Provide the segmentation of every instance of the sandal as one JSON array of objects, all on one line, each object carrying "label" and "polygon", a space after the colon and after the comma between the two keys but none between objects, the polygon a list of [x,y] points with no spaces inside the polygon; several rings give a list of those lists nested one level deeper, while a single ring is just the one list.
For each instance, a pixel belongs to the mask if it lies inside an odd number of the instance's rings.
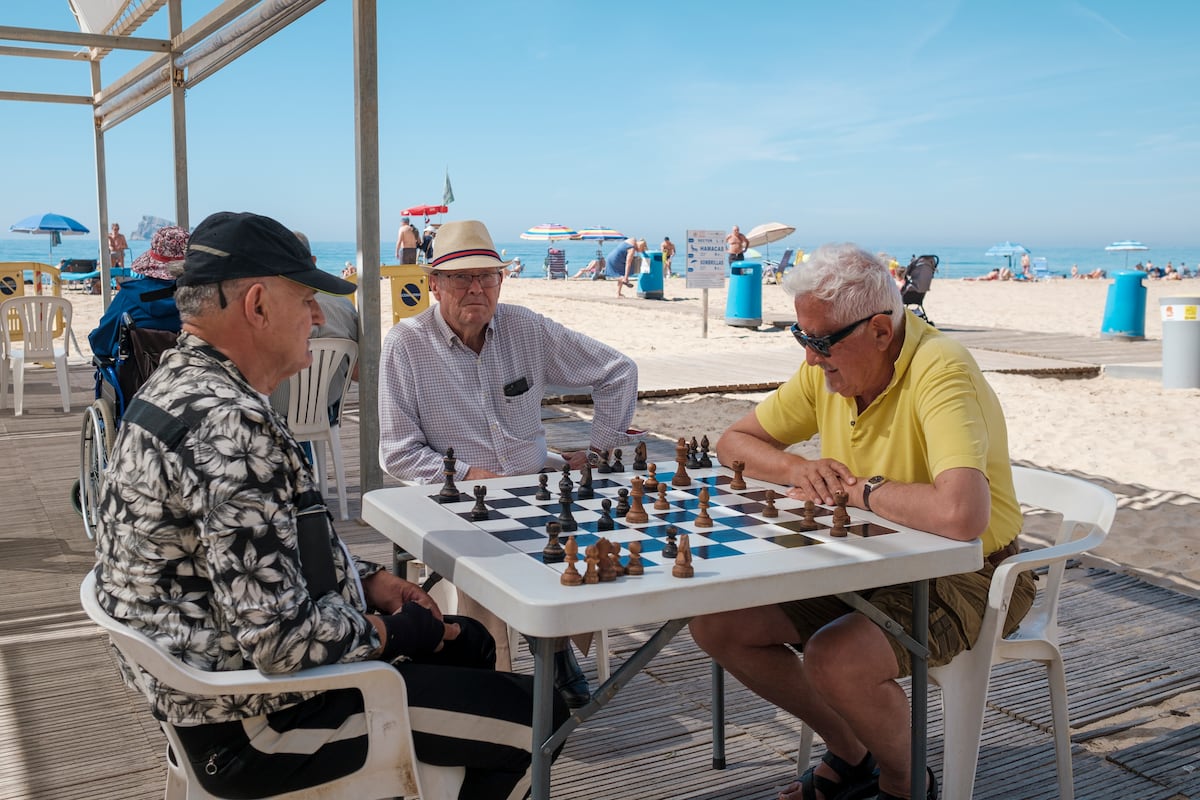
[{"label": "sandal", "polygon": [[[939,791],[938,790],[938,783],[932,768],[926,767],[929,780],[927,791],[925,796],[926,800],[938,800]],[[876,800],[903,800],[883,790],[880,790],[877,796]]]},{"label": "sandal", "polygon": [[858,800],[869,797],[878,791],[878,772],[876,763],[869,751],[858,765],[852,765],[827,750],[821,760],[839,776],[840,780],[836,781],[815,774],[815,767],[809,768],[800,778],[802,800],[816,800],[816,792],[820,791],[827,800]]}]

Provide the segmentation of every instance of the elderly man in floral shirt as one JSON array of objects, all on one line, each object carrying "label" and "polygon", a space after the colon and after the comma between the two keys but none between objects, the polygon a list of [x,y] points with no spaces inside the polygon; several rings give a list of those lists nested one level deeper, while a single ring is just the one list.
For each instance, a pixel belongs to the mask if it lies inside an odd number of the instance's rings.
[{"label": "elderly man in floral shirt", "polygon": [[[324,319],[313,290],[348,295],[355,285],[317,269],[294,234],[275,220],[253,214],[221,212],[207,218],[192,234],[176,298],[185,332],[125,412],[102,491],[97,573],[97,597],[110,615],[149,635],[193,667],[213,671],[256,668],[264,673],[288,673],[324,664],[379,659],[391,660],[406,678],[417,757],[430,763],[467,767],[461,798],[519,798],[529,786],[532,679],[494,671],[495,644],[480,624],[466,617],[445,617],[422,589],[348,553],[329,523],[311,467],[267,397],[280,382],[309,365],[308,333]],[[364,709],[360,693],[350,689],[311,695],[204,698],[183,694],[123,665],[127,683],[144,692],[156,717],[173,725],[207,790],[228,796],[262,796],[314,785],[355,770],[366,756],[366,737],[347,732]],[[279,734],[296,731],[303,747],[279,748]],[[566,719],[564,703],[555,708],[556,726]]]}]

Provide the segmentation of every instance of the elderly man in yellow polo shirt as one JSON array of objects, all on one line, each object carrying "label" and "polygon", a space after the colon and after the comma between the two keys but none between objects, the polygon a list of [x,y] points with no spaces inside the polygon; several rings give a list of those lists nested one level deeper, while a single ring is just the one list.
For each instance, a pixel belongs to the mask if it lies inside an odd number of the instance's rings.
[{"label": "elderly man in yellow polo shirt", "polygon": [[[716,448],[722,464],[745,461],[745,474],[789,485],[791,497],[829,504],[842,492],[850,504],[904,525],[958,540],[981,539],[987,559],[981,571],[935,580],[930,590],[930,667],[945,664],[977,639],[994,565],[1015,551],[1022,518],[1013,487],[1005,421],[999,401],[966,348],[906,310],[895,281],[877,257],[851,244],[825,245],[786,275],[782,286],[793,296],[797,321],[792,329],[806,359],[794,376],[722,435]],[[829,746],[821,763],[783,791],[781,798],[908,798],[910,735],[908,702],[896,680],[911,673],[909,652],[866,617],[831,597],[696,617],[690,627],[696,642],[752,691],[807,722]],[[866,598],[910,630],[911,596],[908,584],[874,590]],[[1014,630],[1033,602],[1034,584],[1026,572],[1014,592],[1006,633]],[[821,458],[808,459],[785,449],[820,433]],[[928,797],[936,797],[936,779],[930,771]],[[786,644],[803,644],[803,661]]]}]

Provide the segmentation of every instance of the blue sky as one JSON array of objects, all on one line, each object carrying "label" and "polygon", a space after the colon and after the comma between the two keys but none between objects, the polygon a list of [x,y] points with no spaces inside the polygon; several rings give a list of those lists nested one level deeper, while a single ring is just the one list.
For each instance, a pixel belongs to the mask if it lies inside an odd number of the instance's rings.
[{"label": "blue sky", "polygon": [[[382,239],[393,237],[402,207],[440,201],[447,168],[457,197],[447,218],[482,218],[498,241],[514,241],[523,229],[542,222],[610,226],[655,241],[691,228],[724,229],[775,220],[794,225],[806,241],[852,240],[986,246],[1005,239],[1049,246],[1094,245],[1131,237],[1159,246],[1197,243],[1195,215],[1200,203],[1200,59],[1196,47],[1200,4],[1158,2],[759,2],[451,2],[420,4],[379,1]],[[219,209],[251,210],[272,215],[318,240],[352,240],[355,234],[351,16],[349,0],[331,0],[188,92],[191,222]],[[59,210],[94,228],[97,220],[90,112],[84,107],[0,101],[0,237],[12,222],[37,211]],[[169,105],[165,100],[106,134],[110,217],[130,230],[143,214],[173,217]],[[84,64],[0,56],[0,90],[86,94],[90,81]],[[77,30],[66,0],[4,0],[0,24]],[[106,57],[101,75],[106,86],[142,60],[142,55]],[[216,3],[184,0],[185,20],[192,23]],[[166,29],[165,9],[140,34],[159,37]]]}]

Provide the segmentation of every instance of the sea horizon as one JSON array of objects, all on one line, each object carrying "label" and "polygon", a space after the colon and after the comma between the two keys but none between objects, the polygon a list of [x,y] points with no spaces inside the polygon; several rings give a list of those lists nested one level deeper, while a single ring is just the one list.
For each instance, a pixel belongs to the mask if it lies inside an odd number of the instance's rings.
[{"label": "sea horizon", "polygon": [[[1178,269],[1186,266],[1194,271],[1200,261],[1200,245],[1153,247],[1145,251],[1107,252],[1103,245],[1081,246],[1029,247],[1031,258],[1046,258],[1046,266],[1051,276],[1066,277],[1074,264],[1084,273],[1103,268],[1109,275],[1148,261],[1164,267],[1170,260]],[[904,267],[914,255],[937,254],[940,262],[936,277],[951,279],[978,277],[997,267],[1009,266],[1008,258],[985,256],[987,249],[995,243],[972,246],[948,246],[863,242],[858,244],[873,252],[889,253]],[[519,256],[524,266],[522,277],[545,277],[543,263],[548,247],[562,249],[566,255],[568,270],[572,274],[585,267],[599,253],[608,254],[619,242],[560,241],[551,243],[517,240],[495,242],[505,261]],[[61,244],[50,249],[48,236],[31,236],[24,238],[0,238],[0,262],[32,261],[57,266],[63,259],[99,259],[100,241],[85,237],[64,237]],[[311,245],[319,267],[326,272],[339,275],[347,264],[356,262],[357,250],[355,241],[312,241]],[[753,260],[777,262],[787,249],[808,251],[821,241],[807,242],[793,236],[764,247],[754,248],[762,257]],[[130,240],[131,252],[126,254],[126,265],[149,248],[149,240]],[[396,264],[394,241],[381,241],[380,253],[384,264]],[[682,249],[685,233],[672,238],[681,250],[675,259],[677,275],[683,258]],[[649,245],[652,252],[657,250],[659,242],[651,241]]]}]

